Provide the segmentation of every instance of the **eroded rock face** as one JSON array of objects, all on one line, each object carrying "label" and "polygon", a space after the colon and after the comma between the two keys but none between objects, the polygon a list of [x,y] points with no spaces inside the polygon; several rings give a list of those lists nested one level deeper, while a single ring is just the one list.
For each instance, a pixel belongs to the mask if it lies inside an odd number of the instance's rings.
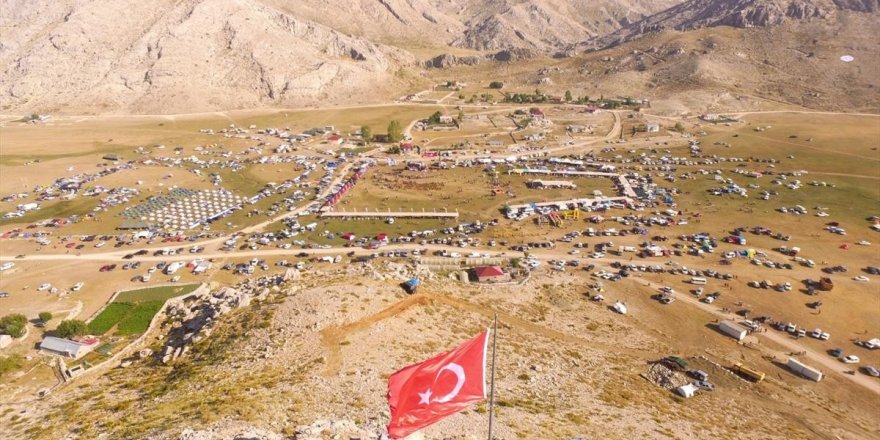
[{"label": "eroded rock face", "polygon": [[841,9],[863,12],[868,12],[873,13],[880,10],[880,0],[833,0],[834,4]]},{"label": "eroded rock face", "polygon": [[427,68],[446,68],[458,66],[471,66],[490,61],[511,62],[530,58],[536,55],[534,51],[518,48],[508,48],[486,56],[465,56],[461,57],[449,54],[442,54],[421,63],[421,66]]}]

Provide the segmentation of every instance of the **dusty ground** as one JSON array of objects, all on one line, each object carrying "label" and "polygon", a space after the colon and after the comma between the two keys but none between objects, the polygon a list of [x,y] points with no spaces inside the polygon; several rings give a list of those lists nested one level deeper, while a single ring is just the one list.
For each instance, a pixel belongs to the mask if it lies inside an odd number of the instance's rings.
[{"label": "dusty ground", "polygon": [[[269,328],[250,328],[242,339],[225,332],[212,346],[225,340],[222,352],[211,351],[168,369],[136,365],[140,380],[131,382],[132,372],[117,371],[91,385],[68,391],[74,395],[53,397],[46,403],[76,395],[79,405],[48,415],[55,428],[29,432],[33,435],[54,435],[78,425],[82,435],[106,431],[124,435],[153,432],[173,439],[184,426],[240,419],[255,427],[284,433],[317,419],[348,419],[367,427],[379,424],[388,415],[383,397],[388,373],[477,333],[490,322],[491,313],[499,313],[498,391],[498,438],[565,438],[575,435],[610,438],[701,438],[707,433],[728,438],[750,438],[756,431],[769,438],[834,438],[863,438],[874,433],[873,408],[845,403],[851,397],[833,392],[840,378],[813,385],[774,368],[755,351],[736,346],[728,339],[699,327],[712,316],[683,309],[662,309],[634,291],[636,284],[614,285],[612,292],[633,305],[631,315],[622,317],[584,299],[582,275],[552,275],[515,289],[454,286],[445,281],[430,281],[418,295],[404,296],[391,280],[383,282],[375,277],[405,275],[395,266],[388,268],[353,267],[334,275],[305,279],[286,294],[246,315],[272,316]],[[693,362],[709,371],[719,389],[685,402],[638,376],[649,368],[646,362],[673,353],[696,358]],[[427,438],[451,433],[478,437],[486,427],[485,407],[481,405],[425,430]],[[733,361],[746,361],[772,374],[763,384],[750,384],[713,365],[727,366]],[[700,409],[721,406],[734,409],[723,413],[708,413]],[[61,422],[80,418],[103,420],[98,424]],[[244,324],[242,314],[227,324],[232,328]],[[174,429],[160,428],[156,422],[182,424]],[[42,413],[43,407],[22,414],[32,417]],[[745,415],[758,412],[766,415],[759,419]],[[808,420],[795,414],[809,411]],[[28,423],[14,423],[16,431]],[[670,319],[682,324],[669,327]],[[354,286],[345,280],[360,279]]]}]

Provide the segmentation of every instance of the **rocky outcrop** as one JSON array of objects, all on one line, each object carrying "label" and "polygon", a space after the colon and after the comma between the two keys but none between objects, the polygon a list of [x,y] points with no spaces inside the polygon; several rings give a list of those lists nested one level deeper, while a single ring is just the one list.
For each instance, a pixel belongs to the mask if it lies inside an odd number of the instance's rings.
[{"label": "rocky outcrop", "polygon": [[530,58],[536,56],[536,52],[526,49],[512,48],[499,51],[493,54],[482,56],[463,56],[461,57],[449,54],[442,54],[420,63],[420,66],[426,68],[447,68],[459,66],[471,66],[490,61],[511,62]]},{"label": "rocky outcrop", "polygon": [[708,27],[729,26],[740,28],[763,27],[779,25],[788,21],[823,19],[828,18],[839,10],[847,10],[866,13],[872,13],[878,10],[878,0],[687,0],[668,9],[633,23],[615,32],[585,42],[581,45],[590,49],[601,49],[634,40],[646,34],[670,30],[685,31]]},{"label": "rocky outcrop", "polygon": [[840,9],[849,10],[860,12],[873,13],[880,10],[880,0],[833,0],[834,4]]}]

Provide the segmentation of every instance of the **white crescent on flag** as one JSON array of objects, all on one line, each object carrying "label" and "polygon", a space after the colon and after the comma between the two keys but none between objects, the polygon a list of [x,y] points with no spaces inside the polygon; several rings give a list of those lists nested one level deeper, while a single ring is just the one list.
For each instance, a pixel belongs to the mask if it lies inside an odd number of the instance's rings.
[{"label": "white crescent on flag", "polygon": [[457,378],[457,381],[455,386],[451,392],[441,397],[435,399],[434,401],[440,403],[445,403],[456,397],[464,385],[466,380],[466,376],[463,367],[455,363],[450,363],[438,370],[435,380],[438,378],[443,371],[449,371],[455,374]]}]

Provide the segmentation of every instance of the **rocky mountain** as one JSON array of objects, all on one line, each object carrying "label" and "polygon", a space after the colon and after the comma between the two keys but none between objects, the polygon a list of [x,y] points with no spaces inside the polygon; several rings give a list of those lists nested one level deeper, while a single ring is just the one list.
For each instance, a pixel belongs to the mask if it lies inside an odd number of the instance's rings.
[{"label": "rocky mountain", "polygon": [[355,100],[374,84],[393,85],[396,66],[413,62],[412,56],[400,50],[343,33],[317,23],[304,20],[256,0],[114,0],[88,1],[10,0],[0,9],[4,31],[0,53],[2,102],[5,108],[51,109],[64,108],[98,111],[179,112],[322,102],[330,91],[351,95]]},{"label": "rocky mountain", "polygon": [[586,49],[601,49],[662,31],[684,31],[713,26],[762,27],[793,21],[835,20],[839,14],[877,14],[880,0],[354,0],[6,0],[0,11],[0,111],[13,114],[26,111],[92,113],[166,113],[211,111],[224,109],[376,102],[424,86],[420,70],[501,61],[508,62],[549,55],[572,56]]},{"label": "rocky mountain", "polygon": [[728,26],[739,28],[764,27],[778,25],[787,21],[832,19],[838,11],[851,11],[863,13],[876,13],[880,7],[880,0],[687,0],[665,10],[623,27],[617,31],[586,42],[587,46],[598,49],[619,44],[625,41],[630,41],[649,33],[654,33],[666,30],[686,31],[707,27]]}]

